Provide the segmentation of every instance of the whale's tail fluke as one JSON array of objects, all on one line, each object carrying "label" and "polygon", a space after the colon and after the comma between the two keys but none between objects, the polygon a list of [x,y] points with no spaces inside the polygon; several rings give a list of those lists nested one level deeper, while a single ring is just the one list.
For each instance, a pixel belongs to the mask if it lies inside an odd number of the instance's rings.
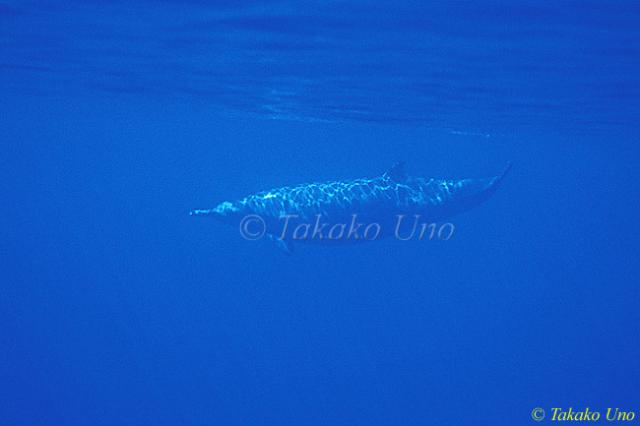
[{"label": "whale's tail fluke", "polygon": [[494,190],[498,188],[496,187],[501,184],[501,183],[512,168],[512,163],[513,162],[509,161],[501,174],[501,175],[495,177],[493,182],[492,183],[492,187]]},{"label": "whale's tail fluke", "polygon": [[479,185],[477,195],[479,199],[479,202],[483,201],[487,199],[496,192],[501,185],[507,175],[511,169],[512,163],[509,161],[501,174],[490,178],[483,179],[479,179],[476,181]]},{"label": "whale's tail fluke", "polygon": [[477,193],[476,195],[484,201],[496,192],[500,186],[511,169],[512,164],[509,160],[502,173],[496,176],[488,178],[473,180],[476,184],[469,185],[476,188]]},{"label": "whale's tail fluke", "polygon": [[509,162],[501,174],[492,177],[471,179],[465,179],[455,182],[453,186],[448,188],[448,198],[451,202],[446,209],[447,215],[457,214],[468,210],[482,203],[492,196],[498,189],[513,165]]}]

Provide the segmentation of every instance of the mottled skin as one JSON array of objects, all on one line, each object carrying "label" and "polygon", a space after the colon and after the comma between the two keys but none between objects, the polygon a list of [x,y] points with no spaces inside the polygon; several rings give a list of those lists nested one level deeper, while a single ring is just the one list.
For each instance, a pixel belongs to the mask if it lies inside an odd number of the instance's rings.
[{"label": "mottled skin", "polygon": [[[455,180],[411,177],[405,174],[403,166],[400,162],[388,172],[376,178],[305,184],[288,187],[283,187],[257,193],[235,202],[223,202],[213,209],[192,211],[191,215],[216,217],[237,227],[242,218],[250,214],[260,215],[266,224],[268,234],[281,237],[284,224],[283,216],[290,215],[287,230],[293,230],[297,224],[315,222],[319,214],[324,224],[350,223],[356,214],[358,222],[366,223],[379,222],[384,232],[383,237],[393,231],[398,215],[420,215],[421,221],[436,222],[465,211],[483,202],[495,191],[509,169],[510,164],[501,175],[488,178]],[[284,239],[292,237],[288,232]]]}]

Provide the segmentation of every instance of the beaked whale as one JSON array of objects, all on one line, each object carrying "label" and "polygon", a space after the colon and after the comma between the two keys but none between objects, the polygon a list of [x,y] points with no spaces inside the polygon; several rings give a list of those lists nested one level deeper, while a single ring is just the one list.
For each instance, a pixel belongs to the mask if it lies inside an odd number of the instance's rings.
[{"label": "beaked whale", "polygon": [[[356,220],[359,225],[376,224],[378,232],[375,239],[391,235],[395,230],[399,216],[421,217],[423,221],[436,222],[471,209],[489,198],[497,189],[512,166],[510,162],[500,175],[486,178],[457,180],[413,177],[406,174],[403,163],[396,163],[389,171],[376,178],[303,184],[263,191],[236,201],[224,201],[212,209],[192,210],[190,215],[213,217],[239,227],[242,234],[247,239],[247,235],[242,228],[247,218],[252,218],[255,230],[245,229],[251,239],[257,239],[265,235],[274,240],[280,248],[290,253],[294,241],[306,241],[326,243],[367,240],[360,228],[344,239],[347,225],[351,231]],[[332,238],[326,231],[339,225],[342,229],[341,238]],[[310,228],[321,231],[309,238]],[[308,231],[301,239],[301,224]]]}]

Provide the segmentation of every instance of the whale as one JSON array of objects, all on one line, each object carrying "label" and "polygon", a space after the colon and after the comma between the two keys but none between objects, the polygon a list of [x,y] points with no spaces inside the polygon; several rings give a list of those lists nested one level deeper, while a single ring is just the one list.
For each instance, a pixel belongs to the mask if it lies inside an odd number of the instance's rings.
[{"label": "whale", "polygon": [[435,223],[450,218],[480,205],[496,192],[511,168],[511,161],[498,175],[482,178],[448,179],[415,177],[407,174],[404,162],[399,162],[377,177],[286,186],[259,192],[234,201],[224,201],[209,209],[197,209],[190,212],[192,216],[214,218],[238,228],[245,239],[270,238],[278,247],[287,253],[292,253],[295,244],[305,242],[331,244],[376,240],[398,234],[401,227],[411,226],[412,218],[420,218],[422,223]]}]

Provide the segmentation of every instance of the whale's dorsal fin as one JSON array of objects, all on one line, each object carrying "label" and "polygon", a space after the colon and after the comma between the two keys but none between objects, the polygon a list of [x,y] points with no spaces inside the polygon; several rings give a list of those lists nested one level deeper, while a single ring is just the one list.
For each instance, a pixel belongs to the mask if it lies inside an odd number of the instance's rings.
[{"label": "whale's dorsal fin", "polygon": [[405,163],[402,161],[395,163],[388,171],[384,173],[383,177],[392,180],[396,182],[401,182],[407,179],[407,175],[405,169]]}]

